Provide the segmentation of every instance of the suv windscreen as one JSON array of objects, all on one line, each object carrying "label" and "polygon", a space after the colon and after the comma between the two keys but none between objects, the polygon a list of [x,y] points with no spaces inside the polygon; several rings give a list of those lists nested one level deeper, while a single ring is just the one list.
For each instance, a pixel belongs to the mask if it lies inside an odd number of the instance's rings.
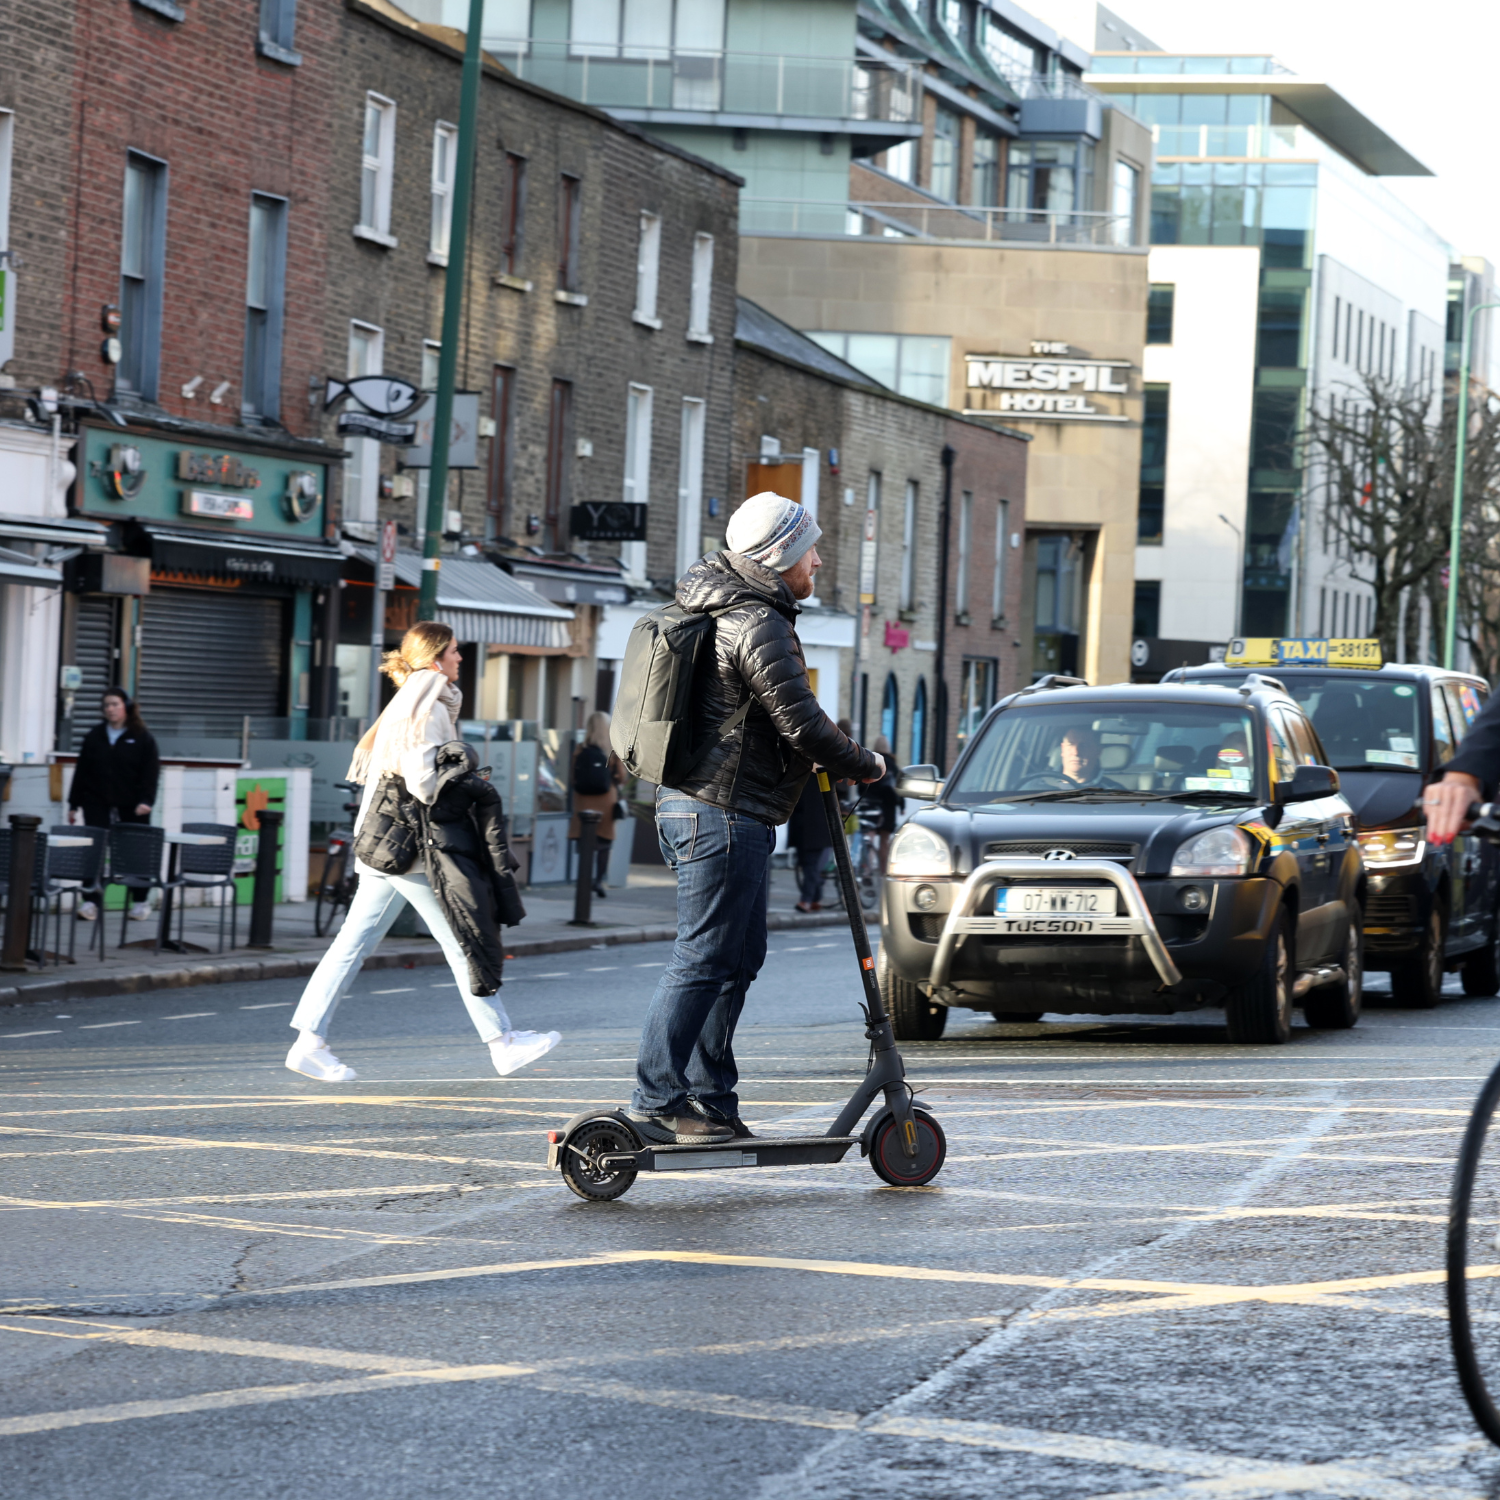
[{"label": "suv windscreen", "polygon": [[1421,769],[1420,683],[1396,679],[1298,672],[1285,674],[1285,687],[1310,717],[1332,765],[1337,770]]},{"label": "suv windscreen", "polygon": [[1250,796],[1264,752],[1264,736],[1257,736],[1249,710],[1212,704],[1112,703],[1058,704],[1015,707],[996,716],[984,729],[971,755],[945,791],[945,803],[969,805],[1062,792],[1221,793],[1227,796]]}]

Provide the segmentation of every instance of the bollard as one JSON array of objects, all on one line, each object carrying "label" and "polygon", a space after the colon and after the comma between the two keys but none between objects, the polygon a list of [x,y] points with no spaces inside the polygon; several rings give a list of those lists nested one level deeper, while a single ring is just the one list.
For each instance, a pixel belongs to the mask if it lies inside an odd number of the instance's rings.
[{"label": "bollard", "polygon": [[253,887],[250,931],[247,946],[265,948],[272,947],[274,902],[280,835],[284,815],[281,811],[263,810],[258,813],[259,833]]},{"label": "bollard", "polygon": [[598,811],[586,810],[577,813],[580,829],[578,841],[578,871],[575,892],[575,910],[569,925],[592,928],[591,909],[597,828],[603,817]]},{"label": "bollard", "polygon": [[37,830],[43,820],[37,815],[10,814],[11,846],[3,950],[0,954],[0,972],[25,972],[29,947]]}]

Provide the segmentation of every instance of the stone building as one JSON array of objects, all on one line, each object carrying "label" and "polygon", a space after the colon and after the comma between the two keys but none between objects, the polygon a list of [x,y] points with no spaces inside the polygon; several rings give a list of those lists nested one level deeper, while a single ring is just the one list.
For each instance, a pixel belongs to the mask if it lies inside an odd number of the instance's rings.
[{"label": "stone building", "polygon": [[[613,686],[596,668],[596,638],[602,612],[651,580],[671,581],[698,552],[708,513],[727,493],[739,178],[598,111],[516,79],[487,59],[482,78],[459,391],[473,392],[477,431],[469,467],[455,472],[445,509],[445,551],[489,558],[575,618],[568,630],[491,610],[484,638],[473,641],[470,710],[485,718],[530,717],[553,729],[573,729]],[[336,378],[384,372],[425,390],[436,384],[464,36],[382,0],[346,0],[340,15],[340,66],[330,143],[329,288],[324,329],[325,369]],[[349,575],[339,646],[341,697],[348,712],[364,712],[370,660],[372,553],[376,522],[396,519],[405,549],[420,547],[427,508],[426,473],[411,450],[351,435],[341,525],[359,549]],[[585,540],[575,522],[598,521],[604,505],[642,507],[641,540]],[[392,635],[404,621],[400,583],[384,620]]]}]

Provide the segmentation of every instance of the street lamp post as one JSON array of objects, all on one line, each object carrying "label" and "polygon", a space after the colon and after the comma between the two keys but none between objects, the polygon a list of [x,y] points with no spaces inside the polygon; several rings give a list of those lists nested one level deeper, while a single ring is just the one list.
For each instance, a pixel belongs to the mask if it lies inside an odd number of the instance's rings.
[{"label": "street lamp post", "polygon": [[476,148],[477,118],[481,65],[481,34],[484,0],[470,0],[468,26],[462,76],[459,123],[438,374],[433,426],[427,512],[418,611],[419,620],[432,620],[437,612],[439,553],[447,505],[450,437],[459,340],[461,336],[468,224]]},{"label": "street lamp post", "polygon": [[1457,606],[1463,504],[1463,485],[1468,413],[1468,388],[1474,316],[1480,312],[1500,306],[1500,302],[1485,302],[1470,308],[1464,321],[1461,347],[1456,432],[1455,477],[1451,516],[1448,590],[1444,658],[1444,667],[1453,670],[1456,647]]}]

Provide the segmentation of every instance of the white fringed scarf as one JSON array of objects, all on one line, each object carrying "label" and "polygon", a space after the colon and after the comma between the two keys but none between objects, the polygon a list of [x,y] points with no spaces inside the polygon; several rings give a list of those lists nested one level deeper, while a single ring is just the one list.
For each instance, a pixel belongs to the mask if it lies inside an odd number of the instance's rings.
[{"label": "white fringed scarf", "polygon": [[447,722],[443,740],[455,738],[462,697],[459,687],[434,668],[413,671],[357,745],[347,779],[364,786],[386,774],[401,775],[405,756],[412,750],[421,750],[427,742],[426,727],[433,712],[445,714]]}]

